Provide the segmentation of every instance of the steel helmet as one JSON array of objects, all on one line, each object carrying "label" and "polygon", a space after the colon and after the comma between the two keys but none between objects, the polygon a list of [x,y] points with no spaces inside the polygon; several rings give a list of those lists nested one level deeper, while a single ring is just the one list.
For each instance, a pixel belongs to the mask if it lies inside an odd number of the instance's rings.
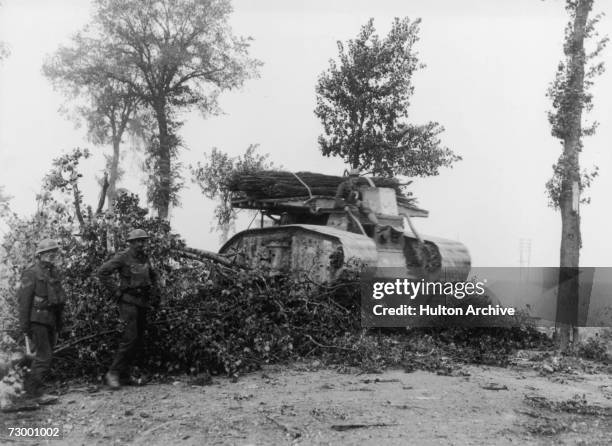
[{"label": "steel helmet", "polygon": [[36,251],[36,255],[46,252],[50,251],[59,250],[60,247],[56,240],[52,239],[42,239],[38,244]]},{"label": "steel helmet", "polygon": [[143,230],[141,229],[134,229],[128,234],[127,241],[129,241],[141,239],[147,239],[151,237]]},{"label": "steel helmet", "polygon": [[360,176],[360,172],[359,169],[353,168],[349,170],[348,175],[351,176]]}]

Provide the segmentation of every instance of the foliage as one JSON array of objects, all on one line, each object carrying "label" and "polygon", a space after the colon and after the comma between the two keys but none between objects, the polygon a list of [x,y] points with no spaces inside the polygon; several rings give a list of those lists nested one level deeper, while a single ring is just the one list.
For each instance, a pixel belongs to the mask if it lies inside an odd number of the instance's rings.
[{"label": "foliage", "polygon": [[[597,60],[609,41],[607,36],[601,37],[596,28],[603,15],[599,14],[587,20],[588,15],[593,5],[593,0],[567,0],[566,7],[570,17],[565,29],[564,51],[565,59],[558,64],[556,75],[547,92],[547,96],[552,102],[552,110],[547,113],[553,136],[561,140],[563,151],[557,163],[553,165],[553,175],[546,185],[551,207],[558,209],[560,205],[561,195],[569,192],[561,190],[564,182],[578,182],[580,193],[587,189],[598,174],[598,168],[580,171],[578,156],[582,149],[582,137],[593,135],[598,125],[596,121],[584,127],[582,121],[583,111],[588,112],[593,109],[593,95],[591,89],[597,76],[601,75],[605,69],[604,62]],[[594,47],[591,52],[586,52],[584,42],[594,41]],[[581,203],[590,203],[590,198],[582,198]]]},{"label": "foliage", "polygon": [[530,348],[547,348],[551,346],[551,341],[532,327],[526,326],[502,327],[418,327],[407,329],[376,329],[366,333],[348,333],[337,343],[343,350],[336,350],[326,355],[335,362],[361,368],[368,372],[379,372],[388,367],[403,367],[408,373],[419,369],[445,374],[452,374],[463,364],[482,364],[500,366],[508,366],[512,354],[518,350]]},{"label": "foliage", "polygon": [[[164,206],[169,197],[169,203],[174,206],[178,206],[180,202],[178,193],[184,185],[182,173],[182,163],[177,161],[179,150],[182,146],[182,141],[178,134],[178,130],[182,125],[182,123],[168,118],[167,129],[168,127],[168,133],[166,137],[166,146],[161,145],[159,134],[154,131],[148,133],[148,139],[146,148],[147,156],[143,166],[147,176],[146,184],[147,186],[147,200],[154,208],[159,209]],[[159,175],[165,159],[164,152],[165,149],[169,150],[170,157],[173,161],[173,168],[169,175],[170,181],[167,185],[163,177]]]},{"label": "foliage", "polygon": [[198,162],[196,166],[191,166],[192,179],[200,188],[202,192],[207,198],[218,201],[215,211],[217,228],[225,232],[229,231],[237,217],[236,210],[231,207],[232,194],[227,186],[232,178],[238,175],[264,170],[269,170],[277,168],[268,160],[269,154],[257,154],[258,145],[252,143],[241,156],[231,157],[226,153],[217,148],[213,148],[210,155],[204,154],[205,159],[204,163]]},{"label": "foliage", "polygon": [[[148,248],[153,267],[159,272],[161,287],[161,306],[148,314],[149,326],[143,354],[135,359],[140,372],[163,374],[212,372],[235,375],[258,368],[263,364],[318,356],[330,364],[359,367],[371,371],[393,366],[448,372],[453,366],[448,360],[506,365],[509,354],[515,349],[542,344],[542,339],[529,327],[478,329],[450,328],[372,330],[368,332],[361,329],[360,286],[357,269],[349,269],[341,281],[329,286],[317,286],[304,277],[271,275],[267,270],[233,270],[194,260],[183,253],[184,243],[165,219],[149,218],[147,209],[141,208],[137,197],[128,193],[120,194],[111,213],[102,214],[86,213],[76,235],[70,199],[63,203],[54,198],[51,191],[74,186],[70,179],[78,178],[78,162],[84,154],[76,151],[57,159],[39,197],[39,211],[31,218],[21,218],[13,214],[7,219],[8,232],[1,243],[6,255],[1,260],[8,274],[7,284],[0,289],[0,301],[7,310],[4,325],[14,342],[20,342],[15,294],[21,272],[32,260],[37,240],[48,237],[57,239],[61,244],[63,282],[67,296],[65,324],[67,332],[61,333],[55,357],[55,375],[62,378],[102,376],[112,359],[121,326],[116,302],[99,285],[95,272],[101,264],[126,244],[125,238],[130,229],[137,227],[145,230],[152,236]],[[253,160],[266,159],[249,151],[249,155],[234,161],[234,167],[243,168]]]},{"label": "foliage", "polygon": [[82,62],[88,59],[102,59],[101,49],[96,42],[86,38],[81,33],[73,37],[73,48],[62,47],[43,64],[43,73],[52,83],[55,89],[61,92],[73,106],[72,111],[62,110],[79,126],[84,122],[88,137],[95,145],[112,145],[112,154],[106,157],[109,174],[108,203],[111,208],[115,198],[117,183],[123,172],[120,168],[121,144],[126,131],[134,135],[141,135],[143,126],[150,123],[138,97],[133,92],[130,86],[109,78],[101,77],[96,73],[89,72]]},{"label": "foliage", "polygon": [[[71,220],[65,207],[50,198],[44,202],[44,211],[29,219],[15,218],[9,222],[10,230],[2,243],[7,255],[3,261],[12,271],[8,288],[0,290],[3,301],[10,301],[11,315],[7,325],[13,328],[11,332],[15,339],[19,338],[16,321],[17,303],[14,298],[19,276],[24,267],[31,263],[36,242],[42,237],[52,237],[60,241],[63,262],[60,268],[63,272],[63,282],[68,298],[66,309],[66,319],[69,330],[68,341],[99,333],[115,334],[118,322],[118,311],[115,302],[100,288],[96,276],[96,270],[113,252],[126,246],[125,237],[130,229],[136,227],[144,229],[152,236],[154,241],[149,248],[153,265],[160,273],[162,281],[173,298],[181,299],[185,289],[192,289],[202,269],[188,277],[177,273],[177,269],[184,261],[180,255],[180,248],[185,246],[178,236],[171,234],[168,223],[160,219],[146,218],[147,210],[138,206],[138,199],[135,195],[123,194],[118,197],[113,213],[99,219],[90,214],[78,236],[73,235]],[[112,339],[108,337],[102,341],[95,339],[71,352],[80,360],[73,363],[68,374],[86,373],[90,370],[87,360],[97,360],[109,356],[114,347],[108,341]]]},{"label": "foliage", "polygon": [[[555,209],[559,209],[564,177],[569,179],[571,170],[571,163],[566,155],[562,154],[553,166],[553,176],[547,181],[546,186],[549,206]],[[578,182],[580,194],[579,204],[589,204],[592,199],[588,196],[582,196],[583,192],[590,187],[596,177],[599,176],[599,166],[593,166],[592,170],[583,169],[580,173]]]},{"label": "foliage", "polygon": [[[76,147],[72,152],[60,156],[52,161],[52,167],[50,171],[43,180],[43,189],[51,192],[55,190],[60,190],[61,192],[72,191],[74,186],[82,176],[78,169],[81,159],[88,159],[91,153],[86,149],[82,150]],[[67,179],[64,175],[68,175]]]},{"label": "foliage", "polygon": [[611,359],[607,353],[607,349],[606,342],[599,338],[592,337],[581,343],[576,347],[576,352],[577,356],[587,359],[592,360],[603,362],[609,361]]},{"label": "foliage", "polygon": [[[63,259],[64,282],[68,296],[66,325],[69,331],[61,336],[55,363],[55,374],[60,377],[101,376],[110,363],[116,344],[119,325],[117,305],[100,287],[95,276],[96,269],[110,256],[109,246],[117,249],[124,246],[124,238],[130,228],[141,227],[153,236],[149,248],[151,259],[162,278],[162,303],[159,309],[149,312],[149,325],[144,354],[136,359],[139,369],[151,374],[196,373],[208,371],[233,375],[256,369],[263,364],[317,356],[332,364],[355,366],[371,371],[390,366],[399,366],[435,370],[451,368],[445,357],[453,357],[456,361],[505,364],[512,349],[533,345],[536,336],[527,328],[495,329],[395,329],[366,332],[360,328],[359,285],[355,275],[348,274],[344,281],[329,287],[320,287],[298,277],[270,276],[264,271],[222,272],[215,281],[208,279],[213,265],[193,261],[180,255],[183,243],[164,220],[148,218],[146,209],[139,208],[137,197],[124,193],[118,197],[114,213],[101,218],[88,219],[80,237],[73,236],[65,211],[56,217],[59,224],[51,224],[54,213],[48,209],[65,210],[62,206],[54,208],[47,202],[43,228],[45,233],[61,240]],[[30,257],[39,234],[32,221],[25,221],[22,225],[12,226],[11,237],[33,240],[27,249],[9,249],[7,259],[13,267],[14,275],[10,290],[1,290],[4,300],[13,296],[19,273]],[[19,339],[14,312],[8,331],[15,339]],[[424,358],[425,350],[431,353]]]},{"label": "foliage", "polygon": [[230,0],[96,0],[94,17],[90,25],[74,38],[72,46],[61,50],[76,55],[83,42],[95,49],[83,55],[78,68],[79,75],[99,80],[99,84],[117,83],[132,96],[147,105],[154,119],[156,144],[150,148],[149,155],[152,159],[148,165],[157,181],[150,186],[154,189],[150,194],[161,218],[167,218],[169,207],[181,185],[176,181],[180,173],[174,163],[181,143],[176,132],[182,122],[176,113],[196,107],[205,115],[219,113],[217,98],[221,92],[241,87],[246,79],[256,76],[260,62],[247,56],[251,39],[234,36],[228,22],[231,11]]},{"label": "foliage", "polygon": [[78,35],[73,38],[74,45],[81,45],[75,48],[62,47],[51,57],[46,60],[43,66],[43,73],[52,83],[55,89],[64,94],[68,100],[76,102],[75,108],[76,116],[70,116],[79,124],[83,121],[86,126],[88,136],[94,144],[112,144],[114,138],[121,137],[128,125],[138,105],[138,101],[131,92],[120,83],[111,79],[105,79],[83,70],[80,64],[85,54],[98,50],[92,43]]},{"label": "foliage", "polygon": [[[90,154],[87,149],[81,150],[80,148],[76,148],[71,152],[63,155],[53,160],[51,169],[47,175],[43,178],[43,187],[42,189],[44,194],[50,194],[55,191],[59,191],[63,193],[72,192],[75,215],[82,228],[85,224],[82,211],[82,204],[83,198],[78,185],[79,178],[83,177],[79,172],[78,167],[81,160],[89,158]],[[50,200],[51,197],[39,197],[39,200]],[[91,214],[91,207],[88,212]]]},{"label": "foliage", "polygon": [[445,129],[434,121],[420,126],[407,122],[410,99],[414,91],[412,80],[413,73],[424,65],[420,64],[414,46],[418,40],[420,19],[414,20],[396,18],[387,37],[382,40],[375,32],[373,18],[363,27],[357,38],[349,41],[346,46],[338,41],[339,61],[330,60],[330,68],[320,75],[316,88],[317,102],[315,113],[322,121],[325,134],[319,137],[319,144],[323,154],[327,156],[340,156],[353,167],[369,171],[375,175],[392,176],[399,174],[413,176],[437,175],[440,167],[449,167],[461,158],[442,145],[439,136]]}]

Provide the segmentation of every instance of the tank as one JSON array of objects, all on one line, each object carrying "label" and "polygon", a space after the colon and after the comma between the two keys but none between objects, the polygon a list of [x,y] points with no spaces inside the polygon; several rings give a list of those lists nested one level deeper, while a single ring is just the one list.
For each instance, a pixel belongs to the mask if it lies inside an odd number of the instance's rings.
[{"label": "tank", "polygon": [[220,249],[219,253],[233,263],[249,268],[265,268],[273,274],[288,273],[300,273],[317,283],[330,283],[340,278],[347,269],[353,267],[374,269],[378,277],[402,277],[431,280],[465,281],[470,270],[470,254],[461,242],[418,234],[413,222],[413,218],[427,218],[428,212],[404,201],[398,200],[394,188],[362,186],[360,190],[363,201],[377,216],[380,225],[375,225],[365,216],[351,210],[336,208],[334,197],[317,195],[304,197],[276,198],[244,198],[231,201],[234,208],[253,209],[261,212],[260,227],[239,232],[229,239]]}]

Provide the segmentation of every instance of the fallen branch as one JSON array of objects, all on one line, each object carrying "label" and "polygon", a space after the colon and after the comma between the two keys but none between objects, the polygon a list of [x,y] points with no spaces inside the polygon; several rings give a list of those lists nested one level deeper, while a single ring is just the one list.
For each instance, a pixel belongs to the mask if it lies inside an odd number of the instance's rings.
[{"label": "fallen branch", "polygon": [[332,424],[331,429],[338,431],[344,431],[354,429],[366,428],[375,427],[386,427],[397,426],[398,424],[397,423],[393,424],[381,423],[375,423],[373,424],[353,424],[337,425],[333,425]]},{"label": "fallen branch", "polygon": [[58,346],[54,351],[55,354],[59,353],[80,343],[94,338],[99,337],[110,334],[115,334],[120,332],[116,330],[108,330],[103,332],[97,333],[82,337],[62,345]]},{"label": "fallen branch", "polygon": [[304,336],[308,338],[312,343],[322,348],[333,349],[337,349],[355,352],[357,350],[353,348],[341,347],[342,346],[326,345],[322,344],[316,341],[308,334],[304,334]]},{"label": "fallen branch", "polygon": [[282,429],[294,438],[297,438],[301,436],[301,432],[296,429],[293,428],[282,423],[270,416],[266,414],[264,414],[264,416]]},{"label": "fallen branch", "polygon": [[390,383],[401,382],[401,380],[397,379],[382,379],[377,378],[373,379],[365,379],[361,381],[366,384],[375,383]]},{"label": "fallen branch", "polygon": [[210,260],[230,268],[234,268],[238,267],[245,268],[235,264],[222,255],[208,251],[187,247],[185,247],[178,251],[178,253],[190,259],[202,261],[202,259]]},{"label": "fallen branch", "polygon": [[505,385],[500,384],[496,383],[489,383],[489,384],[481,386],[482,389],[489,390],[499,391],[500,390],[508,390],[508,387]]},{"label": "fallen branch", "polygon": [[41,409],[41,408],[42,407],[37,404],[33,405],[11,406],[2,409],[1,411],[4,413],[13,413],[18,412],[33,411]]}]

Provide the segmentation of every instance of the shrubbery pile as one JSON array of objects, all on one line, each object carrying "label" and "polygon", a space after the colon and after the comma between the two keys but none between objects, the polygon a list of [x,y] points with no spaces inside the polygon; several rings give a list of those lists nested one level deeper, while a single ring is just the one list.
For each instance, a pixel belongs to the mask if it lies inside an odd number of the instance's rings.
[{"label": "shrubbery pile", "polygon": [[494,329],[402,329],[365,331],[360,328],[359,289],[356,273],[333,287],[320,287],[298,277],[271,277],[264,271],[225,271],[220,280],[208,279],[216,268],[214,264],[185,257],[180,250],[185,245],[165,221],[149,218],[133,195],[120,195],[112,214],[88,215],[77,236],[65,209],[60,205],[46,207],[59,210],[51,219],[48,212],[37,221],[13,220],[13,229],[2,245],[5,251],[4,271],[9,271],[8,286],[0,290],[3,304],[13,312],[7,320],[8,332],[14,339],[20,339],[16,321],[16,303],[13,299],[19,273],[32,258],[33,244],[42,235],[59,239],[62,245],[64,278],[68,301],[66,307],[66,332],[60,335],[54,370],[59,378],[89,377],[100,378],[110,363],[116,347],[119,324],[118,306],[101,288],[95,275],[97,268],[117,250],[125,246],[124,237],[131,228],[140,227],[152,235],[149,251],[153,265],[160,272],[162,287],[162,302],[159,308],[149,313],[149,327],[143,353],[136,362],[141,370],[151,374],[199,373],[206,372],[234,375],[255,369],[266,363],[316,357],[326,362],[376,371],[390,365],[434,369],[443,366],[442,358],[453,357],[461,361],[503,365],[512,349],[530,347],[544,340],[530,328]]}]

